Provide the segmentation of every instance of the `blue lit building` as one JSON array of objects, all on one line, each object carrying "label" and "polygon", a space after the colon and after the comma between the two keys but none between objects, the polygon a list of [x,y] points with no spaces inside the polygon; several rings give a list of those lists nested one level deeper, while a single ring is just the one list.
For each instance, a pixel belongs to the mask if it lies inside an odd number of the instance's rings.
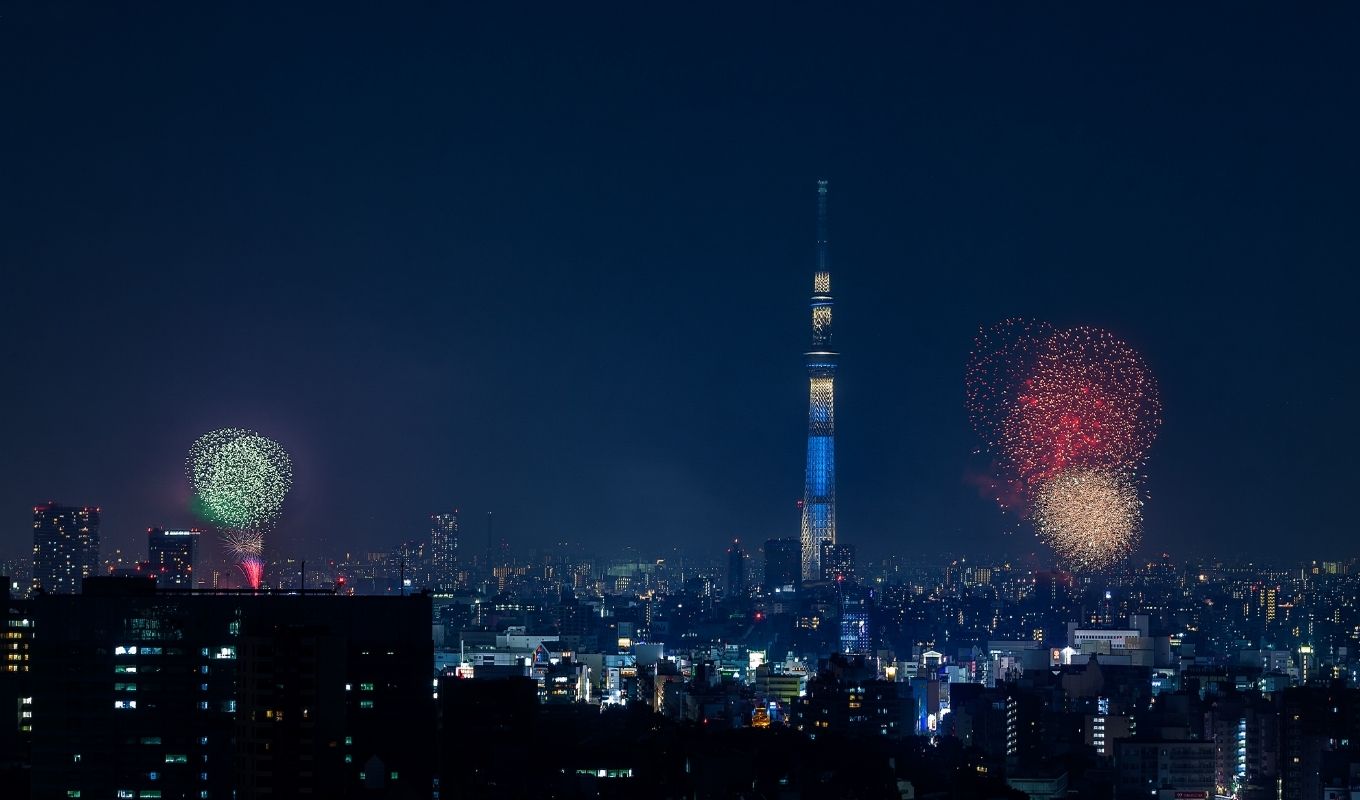
[{"label": "blue lit building", "polygon": [[841,652],[847,655],[870,657],[874,655],[875,649],[871,628],[872,595],[868,590],[850,589],[840,594],[839,640]]}]

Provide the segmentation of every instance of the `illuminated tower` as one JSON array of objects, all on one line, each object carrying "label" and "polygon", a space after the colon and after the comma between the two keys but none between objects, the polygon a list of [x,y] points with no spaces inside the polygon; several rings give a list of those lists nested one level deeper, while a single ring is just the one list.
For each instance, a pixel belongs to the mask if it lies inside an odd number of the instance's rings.
[{"label": "illuminated tower", "polygon": [[801,529],[802,575],[804,581],[822,580],[822,547],[836,543],[834,423],[834,381],[838,354],[832,350],[832,307],[826,225],[827,181],[818,181],[817,198],[817,263],[811,300],[812,346],[806,357],[810,385],[808,427],[808,443]]}]

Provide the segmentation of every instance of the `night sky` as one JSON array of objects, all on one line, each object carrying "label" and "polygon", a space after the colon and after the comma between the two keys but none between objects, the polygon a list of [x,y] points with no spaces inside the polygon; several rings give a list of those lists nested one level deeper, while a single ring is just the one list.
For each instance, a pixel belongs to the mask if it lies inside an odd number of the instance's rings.
[{"label": "night sky", "polygon": [[430,512],[458,506],[475,541],[487,510],[514,545],[574,540],[604,553],[630,543],[717,553],[725,539],[797,535],[805,447],[807,310],[813,264],[815,179],[830,179],[833,288],[837,299],[839,535],[869,554],[1033,552],[1033,534],[974,488],[987,463],[963,410],[962,372],[976,327],[1013,315],[1108,328],[1140,350],[1161,382],[1166,421],[1148,459],[1145,553],[1291,558],[1354,557],[1358,378],[1354,328],[1360,227],[1360,25],[1352,9],[1186,5],[1038,13],[1038,6],[929,4],[847,13],[828,3],[653,7],[486,3],[335,6],[32,2],[0,6],[0,344],[5,412],[0,420],[0,557],[28,552],[34,502],[101,505],[106,546],[144,548],[144,527],[192,525],[183,461],[193,438],[216,427],[245,426],[279,439],[293,455],[297,481],[274,543],[306,555],[384,549],[425,532]]}]

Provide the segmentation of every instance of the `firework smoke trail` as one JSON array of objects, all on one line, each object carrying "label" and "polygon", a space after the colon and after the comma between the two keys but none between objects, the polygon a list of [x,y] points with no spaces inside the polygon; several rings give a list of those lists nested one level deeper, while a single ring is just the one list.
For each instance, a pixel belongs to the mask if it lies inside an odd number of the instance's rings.
[{"label": "firework smoke trail", "polygon": [[1160,425],[1161,406],[1156,383],[1143,360],[1132,348],[1104,330],[1081,327],[1061,331],[1046,323],[1012,319],[979,331],[966,371],[966,403],[973,426],[996,459],[998,478],[1014,501],[998,501],[1034,518],[1036,533],[1068,563],[1079,568],[1102,569],[1118,561],[1138,544],[1142,514],[1136,478]]},{"label": "firework smoke trail", "polygon": [[1079,467],[1065,470],[1040,484],[1034,495],[1033,517],[1037,533],[1071,568],[1079,570],[1100,570],[1110,567],[1129,554],[1140,540],[1142,501],[1135,485],[1127,476],[1117,471]]},{"label": "firework smoke trail", "polygon": [[247,581],[252,588],[258,588],[263,572],[263,532],[273,524],[292,485],[292,465],[287,453],[278,443],[253,431],[229,428],[210,432],[200,437],[191,448],[186,466],[195,494],[196,505],[203,516],[220,527],[224,544],[237,559]]}]

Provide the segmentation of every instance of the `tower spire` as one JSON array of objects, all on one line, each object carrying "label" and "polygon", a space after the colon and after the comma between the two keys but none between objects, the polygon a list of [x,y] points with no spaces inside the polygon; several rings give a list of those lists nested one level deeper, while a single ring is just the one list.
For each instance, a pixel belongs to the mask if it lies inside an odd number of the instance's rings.
[{"label": "tower spire", "polygon": [[812,348],[805,354],[810,384],[809,395],[808,444],[801,528],[802,568],[804,582],[822,580],[822,555],[825,547],[836,543],[834,430],[834,382],[838,355],[832,348],[832,305],[827,234],[827,181],[817,181],[817,259],[811,303]]},{"label": "tower spire", "polygon": [[828,180],[817,180],[817,188],[817,272],[827,272],[829,268],[829,261],[827,227],[827,206]]}]

